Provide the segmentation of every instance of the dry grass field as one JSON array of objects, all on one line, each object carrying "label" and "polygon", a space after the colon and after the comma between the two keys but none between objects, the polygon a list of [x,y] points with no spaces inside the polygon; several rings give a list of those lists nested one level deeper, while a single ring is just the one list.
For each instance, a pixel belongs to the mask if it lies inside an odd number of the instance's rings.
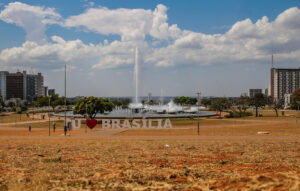
[{"label": "dry grass field", "polygon": [[[296,190],[300,190],[300,121],[296,124],[296,119],[284,118],[277,119],[269,118],[256,119],[247,118],[243,119],[200,119],[200,136],[196,135],[196,120],[173,120],[174,129],[156,130],[102,130],[98,127],[85,133],[83,124],[82,129],[70,131],[70,136],[64,137],[62,129],[62,121],[57,121],[58,129],[50,138],[48,134],[48,122],[33,123],[32,132],[26,131],[27,124],[20,124],[10,127],[0,127],[0,190]],[[271,134],[258,136],[257,131],[267,131]]]},{"label": "dry grass field", "polygon": [[[0,124],[3,123],[14,123],[19,122],[30,121],[34,120],[32,116],[34,115],[30,114],[29,117],[25,114],[13,114],[9,113],[3,116],[0,116]],[[37,115],[39,114],[34,114]]]}]

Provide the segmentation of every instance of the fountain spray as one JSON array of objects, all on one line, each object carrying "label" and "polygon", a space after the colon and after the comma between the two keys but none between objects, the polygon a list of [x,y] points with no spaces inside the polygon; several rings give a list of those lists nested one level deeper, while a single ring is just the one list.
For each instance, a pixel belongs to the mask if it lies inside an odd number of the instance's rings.
[{"label": "fountain spray", "polygon": [[135,62],[134,73],[134,77],[135,93],[135,103],[139,103],[139,75],[140,71],[138,70],[140,70],[139,55],[139,49],[140,48],[136,47],[135,54]]}]

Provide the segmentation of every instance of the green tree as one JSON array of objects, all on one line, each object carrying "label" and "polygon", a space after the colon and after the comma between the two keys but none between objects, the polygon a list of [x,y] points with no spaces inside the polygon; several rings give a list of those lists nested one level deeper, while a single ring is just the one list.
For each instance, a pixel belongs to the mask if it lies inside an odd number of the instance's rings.
[{"label": "green tree", "polygon": [[153,100],[151,100],[147,103],[150,105],[154,105],[159,104]]},{"label": "green tree", "polygon": [[[52,101],[52,99],[50,103],[50,104],[54,112],[56,106],[63,105],[65,104],[65,97],[60,97],[56,99]],[[67,99],[66,101],[66,105],[70,105],[70,103]]]},{"label": "green tree", "polygon": [[37,107],[41,107],[46,106],[49,104],[49,98],[48,97],[40,96],[42,97],[38,97],[34,105]]},{"label": "green tree", "polygon": [[274,99],[274,98],[270,96],[266,98],[268,99],[267,103],[268,105],[272,107],[272,108],[275,112],[276,113],[276,117],[280,116],[278,114],[278,110],[282,108],[284,104],[284,100],[282,99]]},{"label": "green tree", "polygon": [[299,88],[295,90],[292,95],[292,101],[291,108],[294,109],[298,109],[299,106],[300,108],[300,88]]},{"label": "green tree", "polygon": [[247,96],[240,96],[240,97],[236,99],[235,103],[239,112],[240,117],[242,117],[242,113],[244,112],[244,114],[249,107],[250,103],[250,98]]},{"label": "green tree", "polygon": [[264,106],[269,102],[267,96],[263,95],[265,94],[258,93],[260,94],[255,94],[254,96],[250,98],[250,105],[255,107],[256,117],[258,117],[258,108],[260,108]]},{"label": "green tree", "polygon": [[178,97],[173,100],[175,102],[173,103],[184,105],[195,105],[197,103],[197,99],[192,97],[188,97],[182,96],[180,97]]},{"label": "green tree", "polygon": [[219,118],[221,118],[221,113],[225,110],[230,108],[231,106],[231,102],[226,98],[218,98],[216,99],[212,102],[212,103],[210,107],[211,110],[214,110],[219,112]]},{"label": "green tree", "polygon": [[[49,97],[49,96],[38,97],[36,103],[35,101],[35,106],[41,107],[45,106],[49,106],[49,99],[50,97],[50,105],[52,108],[54,113],[55,109],[55,107],[60,105],[64,105],[65,103],[64,103],[65,98],[63,97],[59,97],[59,95],[57,94],[53,94]],[[70,105],[70,102],[67,100],[66,99],[66,105]]]},{"label": "green tree", "polygon": [[117,106],[122,106],[122,108],[128,108],[129,104],[131,103],[131,99],[129,98],[112,98],[110,99],[113,104]]},{"label": "green tree", "polygon": [[21,112],[24,112],[28,110],[28,109],[27,105],[28,107],[27,102],[26,102],[22,104],[21,103],[20,108]]},{"label": "green tree", "polygon": [[0,95],[0,112],[4,111],[5,104],[3,98],[1,94]]},{"label": "green tree", "polygon": [[86,97],[82,99],[77,101],[73,110],[74,114],[79,114],[83,115],[86,114],[88,115],[88,118],[93,119],[95,118],[97,113],[103,113],[106,111],[112,111],[112,110],[114,106],[113,102],[112,102],[105,98],[90,97]]},{"label": "green tree", "polygon": [[16,105],[13,101],[9,101],[6,106],[10,108],[10,112],[11,111],[15,112],[16,110]]},{"label": "green tree", "polygon": [[122,99],[121,100],[122,108],[128,108],[129,104],[133,101],[129,98],[124,98]]},{"label": "green tree", "polygon": [[210,106],[211,104],[211,100],[207,98],[203,98],[202,100],[201,98],[201,104],[205,106],[206,107]]}]

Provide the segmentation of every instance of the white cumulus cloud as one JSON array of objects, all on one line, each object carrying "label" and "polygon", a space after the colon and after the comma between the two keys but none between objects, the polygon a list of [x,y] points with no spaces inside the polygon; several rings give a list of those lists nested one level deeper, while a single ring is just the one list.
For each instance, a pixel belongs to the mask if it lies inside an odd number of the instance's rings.
[{"label": "white cumulus cloud", "polygon": [[[0,62],[2,66],[11,66],[23,63],[27,63],[37,67],[49,68],[53,70],[62,68],[63,64],[67,63],[79,69],[84,66],[101,70],[111,68],[125,67],[134,63],[134,51],[137,44],[143,52],[144,62],[161,67],[166,67],[180,65],[201,65],[242,63],[267,63],[272,53],[276,54],[276,58],[284,62],[288,60],[294,62],[299,62],[300,48],[300,10],[296,7],[288,9],[282,13],[272,22],[265,16],[255,22],[249,19],[238,21],[224,34],[206,34],[199,32],[180,29],[175,25],[168,25],[167,7],[158,4],[154,10],[136,9],[109,9],[105,7],[88,8],[84,13],[69,17],[64,20],[56,13],[54,9],[32,6],[20,3],[9,3],[0,14],[0,18],[8,23],[13,23],[24,28],[27,32],[28,39],[21,46],[2,50],[0,54]],[[109,42],[105,39],[103,43],[95,44],[85,44],[79,39],[68,41],[58,36],[52,36],[50,41],[44,41],[45,25],[59,22],[62,27],[81,27],[86,30],[105,35],[119,35],[122,39]],[[152,42],[144,40],[147,34],[151,37]],[[164,46],[160,46],[160,42],[165,42]]]},{"label": "white cumulus cloud", "polygon": [[154,11],[150,10],[140,9],[126,9],[122,8],[118,9],[109,9],[105,7],[92,8],[88,9],[84,13],[74,16],[72,16],[66,19],[64,25],[68,27],[84,27],[84,28],[97,33],[102,34],[108,35],[113,34],[120,35],[123,41],[139,41],[144,40],[146,35],[150,35],[155,38],[162,39],[166,39],[171,37],[175,37],[180,35],[180,29],[175,25],[169,26],[167,22],[167,8],[163,5],[159,4]]},{"label": "white cumulus cloud", "polygon": [[19,2],[13,2],[6,5],[4,10],[1,11],[0,15],[0,19],[5,22],[14,24],[23,28],[26,32],[26,40],[41,43],[45,43],[47,40],[45,33],[47,23],[48,24],[57,24],[61,18],[59,14],[54,11],[56,10],[52,8],[48,8],[37,6],[32,6]]}]

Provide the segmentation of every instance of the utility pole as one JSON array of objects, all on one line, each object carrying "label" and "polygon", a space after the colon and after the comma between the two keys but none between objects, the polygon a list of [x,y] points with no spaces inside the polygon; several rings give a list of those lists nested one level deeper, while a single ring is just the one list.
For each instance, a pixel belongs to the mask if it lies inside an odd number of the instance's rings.
[{"label": "utility pole", "polygon": [[199,116],[199,112],[200,98],[201,92],[198,92],[196,93],[198,97],[197,108],[198,123],[197,133],[199,137],[199,129],[200,123],[199,119],[200,121]]},{"label": "utility pole", "polygon": [[[87,122],[88,117],[87,112],[87,103],[85,104],[86,108],[86,120]],[[85,133],[87,133],[87,124],[86,122],[85,128]]]},{"label": "utility pole", "polygon": [[49,125],[49,137],[50,135],[50,102],[51,96],[49,96],[49,107],[48,111]]},{"label": "utility pole", "polygon": [[64,135],[66,136],[67,131],[66,120],[66,63],[65,66],[65,73],[64,78],[65,76],[64,80],[65,82],[64,83],[65,87],[65,91],[64,94],[65,92],[64,106],[65,111],[64,116]]}]

